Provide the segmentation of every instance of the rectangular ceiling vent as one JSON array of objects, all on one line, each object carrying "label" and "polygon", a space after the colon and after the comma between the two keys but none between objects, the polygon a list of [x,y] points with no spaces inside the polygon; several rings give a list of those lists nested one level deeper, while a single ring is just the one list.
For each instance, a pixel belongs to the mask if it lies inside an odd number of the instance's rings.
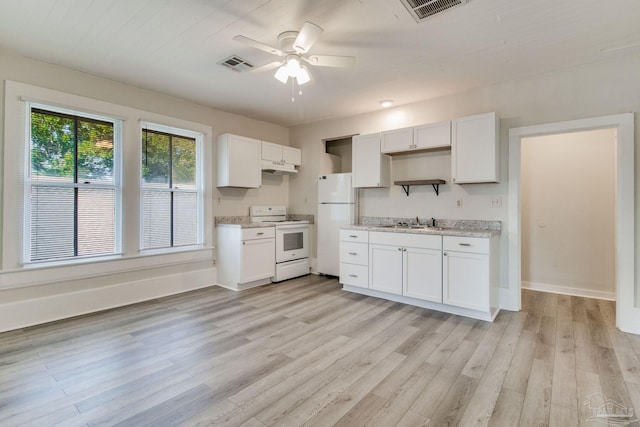
[{"label": "rectangular ceiling vent", "polygon": [[233,55],[217,63],[237,72],[245,72],[250,70],[254,68],[254,65],[242,58],[236,55]]},{"label": "rectangular ceiling vent", "polygon": [[400,0],[417,22],[421,22],[432,16],[464,4],[468,3],[469,0]]}]

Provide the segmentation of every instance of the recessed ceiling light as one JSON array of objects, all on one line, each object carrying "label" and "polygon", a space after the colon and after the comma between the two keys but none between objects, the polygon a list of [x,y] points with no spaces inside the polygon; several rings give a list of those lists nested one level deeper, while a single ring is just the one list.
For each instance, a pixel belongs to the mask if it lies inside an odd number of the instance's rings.
[{"label": "recessed ceiling light", "polygon": [[387,108],[392,106],[393,104],[393,100],[382,100],[378,103],[384,108]]}]

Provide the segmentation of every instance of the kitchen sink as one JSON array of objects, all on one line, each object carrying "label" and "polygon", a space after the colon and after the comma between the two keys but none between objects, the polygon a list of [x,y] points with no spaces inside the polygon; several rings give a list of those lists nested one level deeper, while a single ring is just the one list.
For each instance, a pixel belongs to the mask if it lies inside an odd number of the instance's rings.
[{"label": "kitchen sink", "polygon": [[441,231],[444,229],[441,227],[435,227],[424,225],[415,225],[417,224],[409,225],[404,225],[395,224],[391,225],[383,225],[379,227],[386,228],[394,229],[413,230],[411,229],[420,230],[426,230]]}]

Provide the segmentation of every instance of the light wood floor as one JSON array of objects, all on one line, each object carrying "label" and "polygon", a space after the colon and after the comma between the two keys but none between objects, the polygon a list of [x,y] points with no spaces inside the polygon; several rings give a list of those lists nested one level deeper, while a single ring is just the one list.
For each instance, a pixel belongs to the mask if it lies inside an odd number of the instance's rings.
[{"label": "light wood floor", "polygon": [[335,279],[309,276],[238,293],[216,287],[0,335],[0,425],[40,426],[113,425],[242,425],[246,426],[287,425],[395,426],[446,425],[540,426],[604,425],[588,421],[593,412],[583,402],[596,392],[626,407],[640,411],[640,337],[619,332],[614,326],[614,303],[602,301],[534,292],[523,293],[523,312],[502,312],[493,324],[344,292]]}]

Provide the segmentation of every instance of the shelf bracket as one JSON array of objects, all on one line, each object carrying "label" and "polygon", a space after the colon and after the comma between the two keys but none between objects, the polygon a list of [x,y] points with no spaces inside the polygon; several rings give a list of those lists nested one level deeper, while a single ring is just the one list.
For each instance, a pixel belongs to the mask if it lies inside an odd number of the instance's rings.
[{"label": "shelf bracket", "polygon": [[437,197],[439,194],[439,185],[447,182],[441,179],[421,179],[419,180],[395,181],[394,184],[401,186],[406,195],[409,196],[410,192],[410,187],[413,185],[432,185]]}]

